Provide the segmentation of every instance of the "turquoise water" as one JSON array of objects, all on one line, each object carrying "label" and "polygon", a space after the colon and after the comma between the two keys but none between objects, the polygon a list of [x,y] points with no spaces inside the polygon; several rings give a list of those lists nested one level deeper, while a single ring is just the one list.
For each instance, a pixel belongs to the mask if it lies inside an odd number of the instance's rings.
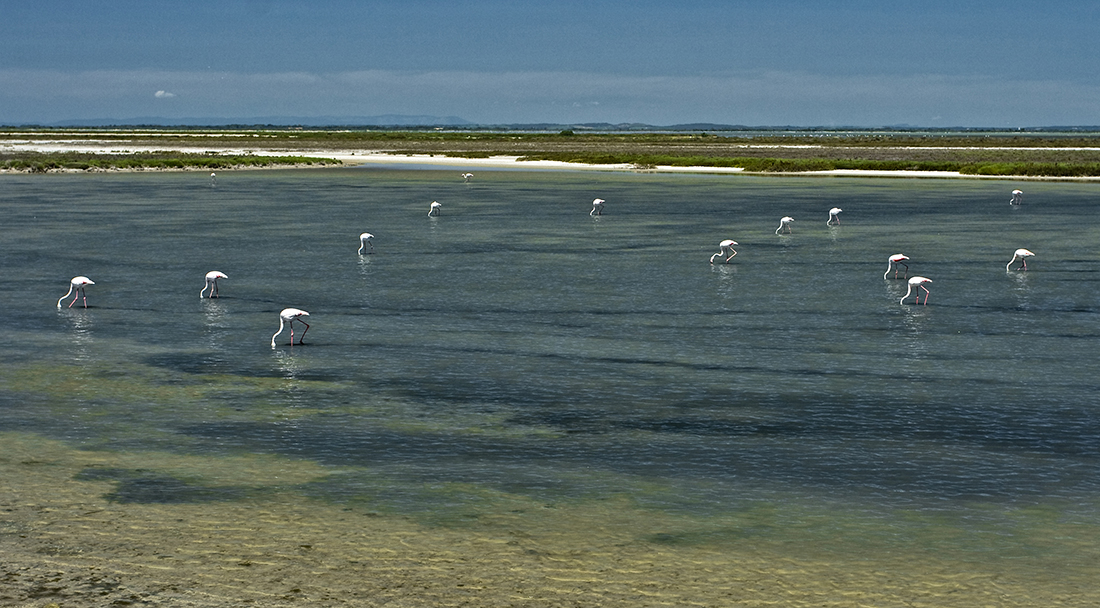
[{"label": "turquoise water", "polygon": [[[193,502],[298,493],[364,510],[409,514],[447,526],[524,504],[590,504],[624,496],[631,506],[622,519],[694,522],[676,541],[713,543],[750,533],[782,542],[817,535],[903,547],[925,537],[940,551],[1050,553],[1091,541],[1100,520],[1100,390],[1097,184],[993,181],[715,176],[479,170],[468,185],[453,171],[379,168],[223,173],[214,187],[201,173],[5,176],[0,181],[5,322],[0,379],[0,430],[57,438],[86,449],[227,456],[260,453],[322,464],[331,474],[307,483],[229,487],[197,470],[187,479],[141,476],[131,471],[88,472],[118,479],[114,501]],[[929,305],[899,304],[906,281],[882,278],[888,256],[909,254],[911,273],[933,278]],[[269,344],[282,307],[307,309],[311,326],[304,345]],[[87,308],[55,308],[74,275],[91,277]],[[215,301],[197,297],[209,269],[228,274]],[[729,266],[706,263],[727,237],[740,242]],[[1006,272],[1005,265],[1020,246],[1035,251],[1027,272]],[[736,524],[738,514],[776,512],[774,525]],[[374,233],[375,254],[357,256],[359,232]],[[1032,541],[1056,528],[1065,540],[1036,547]],[[795,218],[791,235],[774,234],[784,214]],[[594,197],[607,199],[604,216],[588,216]],[[1026,191],[1022,207],[1007,205],[1011,189]],[[840,226],[825,226],[833,206],[843,208]],[[426,217],[432,200],[443,203],[442,216]]]}]

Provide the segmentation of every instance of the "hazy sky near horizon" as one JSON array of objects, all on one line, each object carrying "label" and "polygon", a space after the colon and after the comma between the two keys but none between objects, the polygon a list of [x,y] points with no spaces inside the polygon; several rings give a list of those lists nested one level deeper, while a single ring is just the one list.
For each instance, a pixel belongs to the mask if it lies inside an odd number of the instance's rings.
[{"label": "hazy sky near horizon", "polygon": [[48,123],[77,119],[415,115],[454,116],[482,124],[529,123],[641,122],[658,125],[703,122],[752,125],[855,126],[887,125],[1009,127],[1100,124],[1100,3],[1056,0],[885,2],[881,0],[647,1],[402,0],[234,1],[101,0],[28,2],[0,1],[0,124]]}]

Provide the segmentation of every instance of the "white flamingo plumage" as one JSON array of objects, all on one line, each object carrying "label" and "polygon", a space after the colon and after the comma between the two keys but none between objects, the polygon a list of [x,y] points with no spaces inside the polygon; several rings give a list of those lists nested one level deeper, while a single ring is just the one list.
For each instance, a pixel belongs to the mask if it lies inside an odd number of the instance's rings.
[{"label": "white flamingo plumage", "polygon": [[1012,259],[1006,266],[1006,271],[1011,270],[1011,265],[1018,260],[1021,262],[1020,270],[1027,271],[1026,258],[1036,255],[1028,249],[1020,248],[1015,251]]},{"label": "white flamingo plumage", "polygon": [[735,241],[727,239],[720,242],[720,251],[712,255],[710,259],[710,263],[713,264],[715,259],[719,257],[725,257],[724,263],[727,263],[738,253],[731,247],[739,244]]},{"label": "white flamingo plumage", "polygon": [[1012,197],[1010,201],[1010,205],[1022,205],[1022,197],[1023,193],[1020,189],[1016,189],[1012,191]]},{"label": "white flamingo plumage", "polygon": [[200,292],[200,298],[202,298],[207,289],[210,288],[209,298],[220,297],[217,283],[218,279],[228,279],[227,275],[219,271],[210,271],[205,276],[205,283],[203,288]]},{"label": "white flamingo plumage", "polygon": [[605,200],[599,198],[595,198],[592,203],[593,208],[590,213],[590,216],[602,215],[602,211],[604,206]]},{"label": "white flamingo plumage", "polygon": [[774,233],[779,234],[782,229],[786,228],[787,233],[791,233],[790,223],[794,221],[794,218],[788,216],[784,216],[780,221],[781,221],[780,225]]},{"label": "white flamingo plumage", "polygon": [[905,267],[905,276],[902,278],[907,278],[908,265],[904,262],[910,258],[909,257],[900,253],[889,256],[888,267],[884,275],[884,279],[886,279],[891,269],[894,269],[894,278],[896,279],[899,265]]},{"label": "white flamingo plumage", "polygon": [[930,294],[928,289],[923,285],[926,283],[930,283],[933,281],[925,277],[915,276],[908,280],[908,289],[906,294],[902,298],[899,303],[904,304],[906,298],[908,298],[911,293],[916,292],[916,304],[920,304],[919,290],[923,289],[925,291],[926,295],[924,303],[926,305]]},{"label": "white flamingo plumage", "polygon": [[433,201],[430,205],[430,209],[428,213],[428,217],[434,217],[440,215],[442,206],[440,203]]},{"label": "white flamingo plumage", "polygon": [[838,214],[843,210],[840,208],[835,207],[830,209],[829,214],[829,218],[826,225],[832,225],[834,221],[839,226],[840,222]]},{"label": "white flamingo plumage", "polygon": [[276,338],[284,329],[284,325],[289,326],[291,337],[290,345],[294,346],[294,337],[293,322],[297,321],[306,326],[299,340],[298,344],[302,344],[306,333],[310,326],[300,317],[309,316],[309,312],[294,308],[285,308],[279,313],[280,323],[279,330],[272,336],[271,343],[273,349],[276,345]]},{"label": "white flamingo plumage", "polygon": [[365,232],[360,235],[361,246],[358,250],[358,254],[362,255],[365,249],[369,244],[370,252],[373,252],[374,249],[372,240],[375,236],[369,232]]},{"label": "white flamingo plumage", "polygon": [[73,300],[68,306],[70,309],[78,298],[82,298],[84,307],[87,308],[85,287],[88,285],[94,285],[95,283],[85,276],[77,276],[71,279],[69,291],[57,301],[57,308],[61,309],[61,302],[71,294],[75,294]]}]

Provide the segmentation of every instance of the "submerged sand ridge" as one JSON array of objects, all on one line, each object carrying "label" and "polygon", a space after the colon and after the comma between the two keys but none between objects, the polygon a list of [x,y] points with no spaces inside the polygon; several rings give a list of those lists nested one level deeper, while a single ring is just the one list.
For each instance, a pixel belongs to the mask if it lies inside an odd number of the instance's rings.
[{"label": "submerged sand ridge", "polygon": [[[1003,569],[1004,563],[956,563],[927,552],[899,554],[854,553],[841,558],[808,545],[795,547],[746,536],[734,543],[702,544],[662,543],[660,535],[645,536],[617,515],[632,508],[626,503],[583,508],[558,505],[535,514],[490,513],[459,526],[430,525],[409,517],[328,503],[287,492],[275,499],[247,498],[190,502],[120,500],[116,484],[90,472],[130,468],[143,461],[151,474],[181,466],[180,458],[199,461],[201,457],[83,451],[33,436],[7,433],[0,462],[0,603],[5,605],[82,607],[118,605],[219,607],[240,606],[912,606],[1085,606],[1100,603],[1100,591],[1085,567],[1056,579]],[[249,463],[232,463],[243,478],[295,481],[326,473],[316,465],[259,458]],[[214,459],[207,459],[206,468],[222,466]]]}]

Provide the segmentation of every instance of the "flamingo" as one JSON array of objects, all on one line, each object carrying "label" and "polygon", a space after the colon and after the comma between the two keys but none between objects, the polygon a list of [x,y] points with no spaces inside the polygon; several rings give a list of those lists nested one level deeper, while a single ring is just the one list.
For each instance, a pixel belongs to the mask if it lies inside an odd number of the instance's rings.
[{"label": "flamingo", "polygon": [[440,215],[442,205],[440,203],[433,201],[430,206],[430,209],[428,213],[428,217],[434,217]]},{"label": "flamingo", "polygon": [[464,182],[468,183],[473,176],[473,175],[474,174],[466,172],[468,173],[462,173],[461,176],[464,180]]},{"label": "flamingo", "polygon": [[775,233],[779,234],[781,230],[785,227],[788,233],[791,233],[790,223],[794,221],[793,217],[785,216],[781,219],[781,224],[777,229]]},{"label": "flamingo", "polygon": [[71,294],[75,294],[73,300],[69,305],[70,309],[78,297],[83,299],[84,308],[87,308],[85,287],[88,285],[94,285],[95,283],[85,276],[77,276],[71,279],[69,292],[68,292],[58,300],[57,308],[61,309],[61,302]]},{"label": "flamingo", "polygon": [[720,251],[712,255],[709,262],[713,265],[715,258],[725,256],[724,263],[728,263],[737,253],[731,246],[739,244],[735,241],[726,239],[720,242]]},{"label": "flamingo", "polygon": [[1022,197],[1023,193],[1020,189],[1016,189],[1012,191],[1012,197],[1010,201],[1010,205],[1022,205]]},{"label": "flamingo", "polygon": [[211,185],[216,185],[216,174],[215,172],[211,172],[210,176],[211,180]]},{"label": "flamingo", "polygon": [[305,325],[305,329],[299,339],[299,344],[303,343],[304,336],[310,326],[300,317],[309,316],[309,312],[294,308],[285,308],[279,313],[280,323],[279,330],[272,336],[271,345],[273,349],[276,345],[275,339],[284,330],[284,324],[290,327],[291,339],[290,345],[293,346],[294,342],[293,322],[296,320]]},{"label": "flamingo", "polygon": [[363,232],[360,236],[361,245],[358,251],[358,255],[362,255],[365,248],[368,244],[372,253],[374,248],[372,240],[374,237],[374,235],[368,232]]},{"label": "flamingo", "polygon": [[595,198],[592,203],[593,207],[591,213],[590,211],[590,216],[602,215],[602,212],[605,201],[605,199]]},{"label": "flamingo", "polygon": [[843,210],[839,208],[835,207],[829,210],[829,218],[826,225],[831,225],[835,219],[836,224],[839,225],[840,221],[838,215]]},{"label": "flamingo", "polygon": [[905,276],[902,278],[907,278],[908,265],[904,262],[910,258],[901,253],[895,254],[889,257],[887,270],[884,274],[884,279],[886,279],[892,267],[894,271],[894,278],[897,279],[896,274],[898,270],[898,266],[900,265],[905,267]]},{"label": "flamingo", "polygon": [[204,287],[200,292],[200,298],[202,298],[205,291],[210,288],[209,298],[214,298],[218,293],[218,288],[217,279],[228,279],[228,276],[218,271],[210,271],[205,276],[205,282]]},{"label": "flamingo", "polygon": [[922,289],[926,292],[926,297],[924,303],[926,306],[929,295],[929,291],[923,284],[932,282],[932,280],[925,277],[915,276],[908,280],[908,290],[899,303],[904,304],[905,299],[913,292],[916,291],[916,303],[920,305],[919,294],[919,290]]},{"label": "flamingo", "polygon": [[1006,266],[1006,271],[1011,270],[1011,265],[1019,259],[1022,265],[1017,269],[1027,271],[1026,258],[1036,255],[1028,249],[1020,248],[1015,251],[1012,259]]}]

